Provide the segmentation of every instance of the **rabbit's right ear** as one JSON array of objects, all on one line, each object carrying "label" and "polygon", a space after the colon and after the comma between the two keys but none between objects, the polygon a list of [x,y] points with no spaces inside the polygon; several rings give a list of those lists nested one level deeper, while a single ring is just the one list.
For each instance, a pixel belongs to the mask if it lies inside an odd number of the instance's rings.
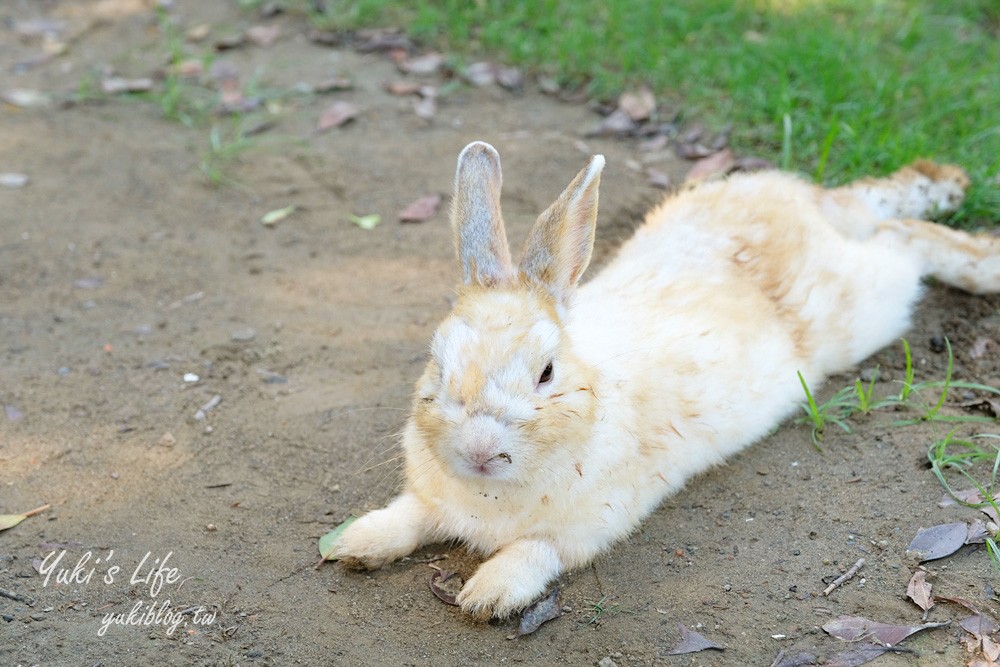
[{"label": "rabbit's right ear", "polygon": [[463,284],[475,284],[487,287],[510,282],[513,278],[514,272],[500,208],[502,177],[499,155],[491,145],[483,142],[472,142],[459,155],[455,181],[455,189],[451,216],[456,248],[462,271]]}]

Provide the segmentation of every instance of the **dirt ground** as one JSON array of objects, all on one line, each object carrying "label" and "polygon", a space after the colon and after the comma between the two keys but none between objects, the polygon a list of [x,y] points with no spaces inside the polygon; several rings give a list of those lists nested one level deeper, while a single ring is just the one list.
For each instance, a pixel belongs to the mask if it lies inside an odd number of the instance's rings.
[{"label": "dirt ground", "polygon": [[[635,164],[650,157],[632,140],[583,138],[599,118],[588,107],[546,97],[530,83],[520,95],[495,86],[452,86],[430,121],[415,115],[411,99],[386,93],[383,82],[405,79],[386,55],[315,43],[301,16],[263,18],[232,3],[176,2],[169,11],[183,31],[208,24],[207,40],[182,46],[190,54],[210,53],[214,40],[254,25],[281,26],[270,47],[249,44],[218,54],[262,90],[291,91],[340,75],[355,82],[349,91],[277,96],[267,101],[275,125],[232,160],[217,162],[229,184],[214,185],[199,166],[211,158],[210,128],[228,119],[201,118],[190,127],[164,118],[157,95],[74,98],[96,76],[146,77],[164,66],[169,50],[152,10],[139,0],[88,2],[11,0],[0,5],[0,90],[27,89],[52,94],[51,104],[0,104],[0,172],[24,173],[30,180],[22,187],[0,187],[0,462],[0,513],[20,512],[51,502],[51,508],[0,534],[0,622],[0,664],[49,665],[469,665],[474,664],[769,665],[780,651],[828,656],[846,648],[818,627],[843,613],[894,623],[920,623],[921,611],[905,597],[914,562],[904,552],[917,527],[976,518],[974,509],[938,508],[942,490],[927,468],[926,449],[948,426],[895,427],[893,412],[852,419],[852,433],[829,432],[822,453],[812,446],[806,426],[790,424],[665,502],[637,533],[586,569],[566,574],[559,582],[565,614],[526,638],[508,639],[517,622],[475,624],[430,593],[428,557],[446,555],[439,564],[469,577],[477,563],[456,545],[434,545],[382,571],[364,575],[317,563],[317,539],[349,516],[384,505],[399,485],[396,442],[434,325],[447,312],[456,270],[444,206],[426,223],[401,224],[396,214],[418,196],[449,191],[457,152],[473,138],[493,142],[504,157],[506,218],[514,244],[593,151],[607,155],[596,256],[598,265],[659,195]],[[919,379],[942,379],[946,360],[931,339],[947,336],[955,347],[957,378],[1000,385],[1000,346],[974,359],[974,340],[1000,340],[1000,301],[931,287],[910,334]],[[997,578],[983,547],[966,547],[955,556],[929,564],[937,594],[964,597],[995,615],[999,610],[990,582]],[[882,665],[962,665],[961,628],[954,624],[908,638],[906,653],[879,658]],[[37,59],[51,44],[14,33],[15,21],[42,18],[62,21],[63,55]],[[878,363],[886,380],[902,378],[903,356],[898,345],[828,384],[825,396]],[[338,99],[358,108],[356,120],[324,133],[313,132],[321,111]],[[679,638],[679,622],[726,648],[667,658]],[[820,591],[861,556],[867,560],[860,574],[826,598]],[[667,149],[654,165],[679,182],[688,166]],[[927,618],[947,622],[968,613],[943,602]],[[350,215],[381,214],[382,223],[369,232],[350,222]],[[137,624],[106,624],[106,614],[127,614],[138,605]],[[297,211],[269,227],[260,217],[291,204]],[[188,611],[174,631],[162,610]]]}]

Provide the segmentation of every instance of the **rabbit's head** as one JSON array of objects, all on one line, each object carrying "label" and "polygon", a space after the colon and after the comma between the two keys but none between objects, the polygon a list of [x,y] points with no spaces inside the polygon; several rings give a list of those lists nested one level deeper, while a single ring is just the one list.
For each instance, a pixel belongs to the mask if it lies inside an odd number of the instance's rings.
[{"label": "rabbit's head", "polygon": [[458,477],[523,483],[535,477],[539,468],[567,465],[557,453],[588,438],[598,402],[591,387],[594,372],[575,357],[564,326],[573,292],[591,256],[597,212],[599,178],[605,159],[596,155],[552,205],[537,219],[516,266],[512,262],[500,210],[501,171],[499,157],[493,147],[478,141],[467,146],[459,156],[451,217],[462,276],[455,308],[436,330],[431,346],[431,359],[417,387],[413,424],[419,433],[420,446]]}]

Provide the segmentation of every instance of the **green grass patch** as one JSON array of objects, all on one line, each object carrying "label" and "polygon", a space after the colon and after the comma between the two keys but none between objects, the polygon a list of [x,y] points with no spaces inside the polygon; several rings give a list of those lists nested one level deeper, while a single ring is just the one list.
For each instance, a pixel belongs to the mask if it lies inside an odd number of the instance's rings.
[{"label": "green grass patch", "polygon": [[[733,126],[732,142],[738,151],[760,155],[826,183],[839,184],[862,176],[885,174],[920,156],[958,163],[969,169],[975,183],[964,206],[951,220],[960,224],[996,223],[1000,218],[1000,190],[992,181],[1000,170],[1000,5],[993,0],[752,0],[675,0],[666,4],[641,0],[539,0],[535,2],[424,0],[402,3],[385,0],[350,0],[328,4],[328,14],[311,14],[324,27],[349,28],[399,24],[425,43],[475,59],[487,54],[607,99],[632,86],[647,82],[656,91],[667,116],[701,120],[714,127]],[[312,5],[304,0],[289,0],[289,4]]]},{"label": "green grass patch", "polygon": [[875,410],[892,407],[918,413],[915,417],[894,421],[893,426],[905,426],[928,422],[974,422],[997,423],[996,418],[978,415],[958,415],[942,413],[950,389],[962,389],[1000,396],[1000,389],[983,384],[953,380],[954,357],[950,342],[946,338],[947,365],[944,379],[914,383],[915,375],[910,347],[907,341],[903,339],[905,362],[904,378],[899,393],[877,399],[874,391],[878,371],[877,367],[866,386],[860,379],[836,392],[831,398],[821,404],[816,400],[801,373],[797,373],[807,401],[799,405],[805,414],[795,422],[810,425],[812,443],[820,449],[826,425],[833,423],[846,432],[851,432],[847,419],[856,414],[866,415]]},{"label": "green grass patch", "polygon": [[[933,443],[928,450],[928,459],[933,473],[948,495],[961,505],[974,508],[991,508],[994,516],[1000,512],[995,496],[1000,495],[997,485],[1000,468],[1000,434],[976,434],[966,439],[956,438],[953,430],[943,438]],[[1000,546],[994,533],[985,537],[987,551],[995,566],[1000,570]],[[972,503],[958,493],[963,489],[956,489],[956,479],[963,486],[976,489],[982,499]],[[978,470],[983,464],[990,465],[988,476]]]}]

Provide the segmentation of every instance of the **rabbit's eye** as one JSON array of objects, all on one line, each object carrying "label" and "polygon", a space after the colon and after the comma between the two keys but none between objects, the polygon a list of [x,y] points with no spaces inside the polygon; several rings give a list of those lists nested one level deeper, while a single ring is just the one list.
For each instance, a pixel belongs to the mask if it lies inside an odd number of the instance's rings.
[{"label": "rabbit's eye", "polygon": [[553,376],[553,363],[549,362],[546,366],[538,380],[538,384],[539,386],[547,383],[551,381]]}]

